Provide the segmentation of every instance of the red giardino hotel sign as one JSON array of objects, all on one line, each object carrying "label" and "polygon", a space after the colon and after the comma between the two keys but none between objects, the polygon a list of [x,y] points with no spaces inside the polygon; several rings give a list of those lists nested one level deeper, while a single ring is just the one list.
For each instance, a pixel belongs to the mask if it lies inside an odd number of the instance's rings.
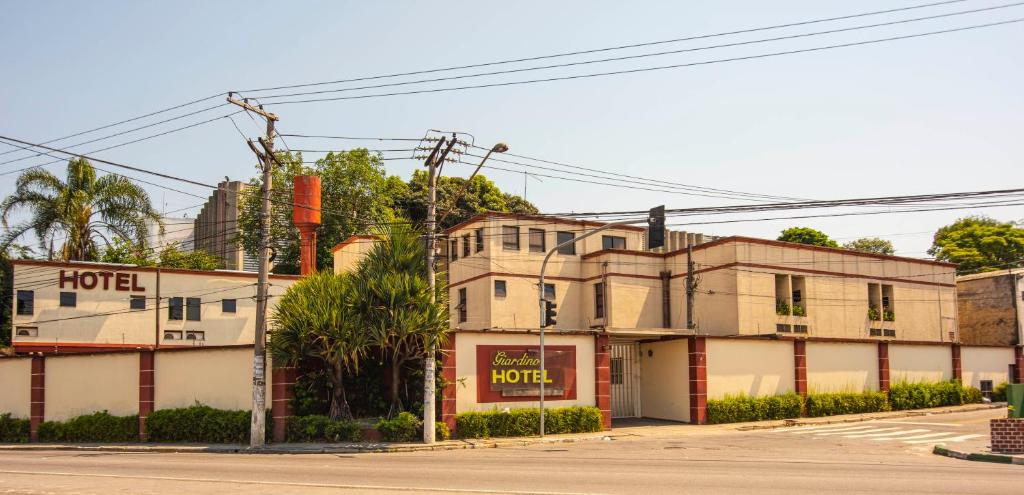
[{"label": "red giardino hotel sign", "polygon": [[536,401],[540,396],[540,382],[544,379],[545,395],[546,400],[574,400],[576,396],[576,346],[545,346],[545,371],[540,372],[539,346],[526,346],[478,345],[477,350],[477,381],[478,403],[499,402]]}]

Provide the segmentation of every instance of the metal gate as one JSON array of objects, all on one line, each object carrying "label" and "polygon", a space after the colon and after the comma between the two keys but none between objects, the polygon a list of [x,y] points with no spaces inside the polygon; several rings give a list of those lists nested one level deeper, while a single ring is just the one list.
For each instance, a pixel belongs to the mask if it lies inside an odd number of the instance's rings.
[{"label": "metal gate", "polygon": [[611,412],[613,418],[641,417],[640,395],[639,344],[634,342],[629,343],[612,343],[610,357],[610,378]]}]

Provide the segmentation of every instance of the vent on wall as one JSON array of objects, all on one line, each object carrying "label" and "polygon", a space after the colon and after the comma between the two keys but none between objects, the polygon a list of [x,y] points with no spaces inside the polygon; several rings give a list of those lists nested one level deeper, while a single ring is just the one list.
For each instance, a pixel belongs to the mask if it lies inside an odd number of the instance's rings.
[{"label": "vent on wall", "polygon": [[38,337],[38,327],[16,327],[16,335],[20,337]]}]

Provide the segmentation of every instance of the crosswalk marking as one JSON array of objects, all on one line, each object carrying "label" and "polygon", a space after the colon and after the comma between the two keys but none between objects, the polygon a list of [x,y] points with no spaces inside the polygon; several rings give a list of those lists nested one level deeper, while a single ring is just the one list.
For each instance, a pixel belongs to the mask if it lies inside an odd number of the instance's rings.
[{"label": "crosswalk marking", "polygon": [[924,443],[945,442],[957,442],[967,440],[973,438],[981,437],[984,435],[978,434],[968,434],[966,435],[962,435],[950,438],[933,439],[927,440],[922,440],[906,441],[903,443],[914,444]]},{"label": "crosswalk marking", "polygon": [[858,430],[862,429],[871,428],[870,426],[858,426],[854,427],[847,426],[840,428],[835,428],[824,431],[820,430],[808,431],[810,430],[798,431],[794,431],[793,434],[821,434],[834,432],[847,431]]},{"label": "crosswalk marking", "polygon": [[936,437],[945,436],[951,434],[948,432],[940,432],[936,433],[930,433],[901,438],[897,437],[885,438],[875,438],[871,440],[878,441],[885,441],[898,440],[902,441],[913,440]]},{"label": "crosswalk marking", "polygon": [[980,434],[959,434],[963,432],[943,431],[938,431],[922,428],[903,428],[895,425],[926,425],[938,427],[962,425],[927,423],[873,421],[867,424],[856,425],[846,424],[836,424],[819,426],[805,427],[794,429],[776,430],[798,435],[811,435],[817,437],[835,436],[846,439],[864,439],[882,442],[900,442],[911,445],[924,444],[934,444],[950,442],[960,442],[984,436]]},{"label": "crosswalk marking", "polygon": [[882,437],[897,436],[918,433],[928,432],[931,430],[921,429],[915,429],[911,430],[899,430],[894,432],[880,433],[861,434],[844,436],[843,438],[869,438]]},{"label": "crosswalk marking", "polygon": [[851,429],[840,430],[834,431],[830,431],[818,434],[817,436],[843,435],[857,433],[866,433],[880,430],[874,427],[869,426],[855,430]]}]

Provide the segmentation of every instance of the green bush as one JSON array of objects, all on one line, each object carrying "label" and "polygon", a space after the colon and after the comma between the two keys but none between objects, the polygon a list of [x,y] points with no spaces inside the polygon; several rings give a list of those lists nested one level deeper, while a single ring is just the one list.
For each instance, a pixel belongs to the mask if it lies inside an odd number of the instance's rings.
[{"label": "green bush", "polygon": [[410,412],[403,412],[391,420],[383,419],[377,423],[376,428],[381,434],[383,440],[390,442],[412,442],[418,440],[419,434],[422,430],[422,421]]},{"label": "green bush", "polygon": [[886,411],[890,410],[887,395],[883,392],[864,392],[862,393],[817,393],[809,394],[805,400],[806,416],[815,417]]},{"label": "green bush", "polygon": [[133,442],[138,441],[138,415],[115,416],[103,411],[87,415],[78,416],[62,422],[58,421],[46,421],[40,424],[38,431],[38,437],[41,442]]},{"label": "green bush", "polygon": [[24,419],[12,418],[10,413],[0,414],[0,443],[25,443],[29,441],[30,423],[29,419]]},{"label": "green bush", "polygon": [[1008,382],[1003,382],[995,386],[991,395],[991,400],[994,402],[1007,402],[1007,392]]},{"label": "green bush", "polygon": [[707,416],[709,424],[771,420],[795,418],[800,416],[803,404],[802,396],[794,393],[765,397],[733,396],[728,396],[723,399],[707,400]]},{"label": "green bush", "polygon": [[[146,422],[147,437],[150,442],[233,443],[248,443],[250,434],[251,412],[242,410],[221,410],[199,404],[186,408],[157,410],[149,415]],[[266,423],[268,439],[271,435],[272,422],[268,410]]]},{"label": "green bush", "polygon": [[964,404],[979,403],[983,402],[983,396],[981,390],[972,386],[968,386],[963,388],[962,393],[962,403]]},{"label": "green bush", "polygon": [[[460,438],[480,438],[529,436],[538,434],[539,418],[539,408],[524,408],[507,411],[473,412],[462,413],[456,416],[456,432]],[[560,408],[546,409],[545,420],[545,434],[597,432],[603,430],[603,418],[600,410],[595,407],[568,407]]]},{"label": "green bush", "polygon": [[286,429],[288,442],[357,442],[362,440],[362,428],[360,424],[354,421],[333,421],[325,415],[311,415],[307,416],[297,416],[288,418]]},{"label": "green bush", "polygon": [[889,392],[889,400],[892,410],[918,409],[963,404],[964,387],[956,380],[940,382],[923,382],[913,383],[903,382],[892,385]]},{"label": "green bush", "polygon": [[435,422],[435,436],[436,440],[443,441],[451,439],[451,433],[447,425],[443,422]]}]

